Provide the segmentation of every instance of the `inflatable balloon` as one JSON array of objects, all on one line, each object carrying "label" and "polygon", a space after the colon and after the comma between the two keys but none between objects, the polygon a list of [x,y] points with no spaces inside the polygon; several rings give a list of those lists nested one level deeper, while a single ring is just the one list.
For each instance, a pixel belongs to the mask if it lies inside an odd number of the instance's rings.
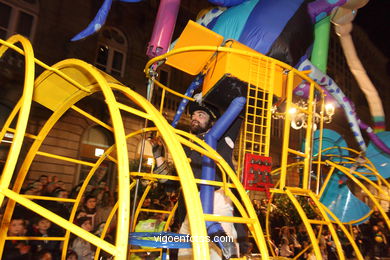
[{"label": "inflatable balloon", "polygon": [[228,7],[233,6],[240,4],[244,1],[246,0],[209,0],[209,2],[215,5],[220,6]]},{"label": "inflatable balloon", "polygon": [[306,60],[300,64],[298,70],[311,70],[309,77],[315,80],[316,82],[325,87],[325,88],[337,101],[339,105],[343,108],[351,129],[356,140],[362,151],[366,151],[367,148],[359,126],[358,120],[356,116],[356,113],[348,98],[344,94],[335,82],[328,76],[322,72],[312,64],[309,60]]},{"label": "inflatable balloon", "polygon": [[197,22],[222,35],[226,39],[234,39],[263,54],[280,60],[293,66],[297,65],[303,55],[304,57],[313,41],[313,25],[309,14],[307,11],[307,5],[305,1],[301,0],[248,0],[229,8],[225,11],[217,15],[216,9],[212,9],[209,13],[204,16],[209,18],[207,22],[202,19]]},{"label": "inflatable balloon", "polygon": [[112,0],[105,0],[102,6],[99,10],[97,14],[90,24],[81,32],[72,38],[71,41],[77,41],[87,37],[91,35],[100,30],[100,29],[105,22],[112,4]]},{"label": "inflatable balloon", "polygon": [[328,0],[318,0],[312,2],[308,4],[308,11],[310,15],[313,22],[314,23],[319,21],[330,15],[337,7],[344,5],[347,1],[348,0],[336,0],[332,1]]},{"label": "inflatable balloon", "polygon": [[[368,146],[366,153],[366,156],[373,164],[378,173],[385,179],[390,178],[390,154],[385,152],[384,153],[384,148],[379,146],[372,141]],[[381,143],[386,144],[390,143],[390,131],[384,131],[376,134],[375,133],[375,137],[380,140]],[[371,171],[364,167],[356,169],[359,172],[364,172],[366,173]],[[371,180],[377,180],[377,176],[373,175],[367,175],[365,176]]]},{"label": "inflatable balloon", "polygon": [[[147,51],[147,55],[151,58],[160,55],[164,54],[168,49],[173,33],[180,4],[180,0],[161,0],[151,39],[148,45]],[[80,40],[91,35],[99,30],[105,22],[109,12],[112,4],[112,0],[105,0],[102,6],[93,20],[84,30],[72,38],[71,41],[75,41]],[[141,0],[119,0],[125,2],[131,2],[133,3],[143,1]]]},{"label": "inflatable balloon", "polygon": [[345,176],[340,172],[335,172],[330,179],[327,185],[325,190],[320,199],[321,203],[324,205],[336,215],[341,222],[346,223],[355,221],[360,219],[362,221],[353,224],[356,225],[363,223],[369,218],[370,207],[355,196],[348,187],[348,185],[340,185],[340,181]]},{"label": "inflatable balloon", "polygon": [[[367,147],[362,136],[361,129],[365,131],[368,135],[371,141],[380,149],[386,154],[390,154],[390,149],[387,144],[382,141],[377,136],[374,132],[374,130],[358,118],[355,111],[353,103],[349,100],[335,82],[328,76],[323,73],[308,60],[303,61],[298,69],[301,70],[311,70],[309,76],[325,88],[327,91],[337,102],[343,109],[348,121],[350,127],[353,132],[354,136],[362,151],[366,151]],[[307,97],[308,88],[307,84],[303,83],[294,90],[294,94],[298,96]]]},{"label": "inflatable balloon", "polygon": [[[100,28],[104,25],[112,4],[112,0],[105,0],[102,6],[99,10],[97,14],[90,24],[81,32],[72,38],[71,41],[77,41],[85,38],[91,35],[100,30]],[[118,0],[124,2],[129,2],[134,3],[142,1],[143,0]]]},{"label": "inflatable balloon", "polygon": [[334,23],[336,32],[339,37],[348,65],[360,88],[365,95],[371,114],[374,124],[374,132],[385,131],[385,123],[384,121],[385,117],[381,99],[374,85],[368,76],[356,52],[350,32],[353,30],[352,22],[357,13],[357,9],[363,7],[369,0],[352,0],[335,11],[332,17],[332,22]]},{"label": "inflatable balloon", "polygon": [[160,3],[150,42],[148,43],[147,52],[146,51],[147,56],[151,58],[164,54],[168,50],[172,37],[175,26],[177,16],[180,5],[180,0],[161,0]]}]

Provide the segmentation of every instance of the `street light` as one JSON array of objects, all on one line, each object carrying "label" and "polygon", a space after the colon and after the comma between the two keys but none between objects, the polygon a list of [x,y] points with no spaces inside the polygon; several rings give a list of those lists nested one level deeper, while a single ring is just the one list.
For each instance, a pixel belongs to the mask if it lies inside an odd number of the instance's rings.
[{"label": "street light", "polygon": [[[306,112],[308,107],[307,103],[303,100],[299,100],[293,107],[289,109],[288,114],[291,120],[291,128],[298,130],[302,128],[307,128],[307,123],[308,115]],[[330,103],[325,105],[325,114],[323,117],[325,123],[331,123],[335,110],[334,105]],[[273,119],[286,119],[286,113],[278,112],[278,109],[275,105],[271,110]],[[324,112],[317,113],[316,111],[314,114],[314,125],[313,127],[316,131],[317,125],[321,119],[321,114]]]}]

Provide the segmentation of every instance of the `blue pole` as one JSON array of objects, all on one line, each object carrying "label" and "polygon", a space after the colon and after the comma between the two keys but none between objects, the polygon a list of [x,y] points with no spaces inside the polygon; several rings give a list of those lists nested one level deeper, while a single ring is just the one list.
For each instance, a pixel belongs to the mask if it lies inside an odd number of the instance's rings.
[{"label": "blue pole", "polygon": [[[205,136],[205,142],[210,145],[215,151],[217,147],[217,142],[230,126],[237,117],[243,108],[246,102],[246,97],[236,97],[231,103],[226,111]],[[200,196],[204,213],[209,214],[213,214],[214,204],[214,186],[208,185],[201,185]],[[203,156],[202,165],[202,179],[207,180],[215,180],[215,162],[207,156]],[[222,230],[221,224],[212,222],[207,222],[208,232],[209,234],[216,233],[217,230]]]}]

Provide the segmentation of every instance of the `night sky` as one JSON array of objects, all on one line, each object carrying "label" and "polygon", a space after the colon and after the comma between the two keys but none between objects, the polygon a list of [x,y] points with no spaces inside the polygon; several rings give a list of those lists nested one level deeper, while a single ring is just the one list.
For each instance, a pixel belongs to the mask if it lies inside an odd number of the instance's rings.
[{"label": "night sky", "polygon": [[371,0],[367,5],[362,8],[358,10],[357,16],[355,18],[354,23],[362,27],[367,33],[370,38],[379,49],[390,59],[390,14],[389,16],[390,8],[390,0]]}]

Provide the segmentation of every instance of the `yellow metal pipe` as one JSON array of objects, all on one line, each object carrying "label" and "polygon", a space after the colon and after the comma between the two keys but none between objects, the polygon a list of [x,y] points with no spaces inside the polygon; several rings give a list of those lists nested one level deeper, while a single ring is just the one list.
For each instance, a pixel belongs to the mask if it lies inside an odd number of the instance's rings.
[{"label": "yellow metal pipe", "polygon": [[112,132],[113,130],[112,126],[110,126],[100,120],[88,113],[74,105],[72,105],[71,108],[72,109],[82,115],[94,122]]},{"label": "yellow metal pipe", "polygon": [[52,241],[62,241],[66,238],[62,237],[53,237],[47,236],[49,237],[44,237],[26,236],[8,236],[7,235],[6,240],[16,240],[20,241],[21,240],[28,240],[45,241],[45,240]]},{"label": "yellow metal pipe", "polygon": [[153,182],[149,182],[144,191],[140,199],[139,200],[138,205],[135,211],[135,214],[133,220],[134,223],[131,226],[133,227],[131,231],[132,232],[136,231],[135,230],[136,225],[138,217],[142,208],[142,207],[147,195],[149,192],[153,184]]},{"label": "yellow metal pipe", "polygon": [[[334,219],[335,219],[335,221],[342,230],[343,232],[346,236],[354,250],[355,254],[356,252],[356,256],[359,260],[363,260],[364,258],[364,257],[361,253],[352,235],[348,231],[345,227],[345,223],[343,223],[334,215],[332,211],[331,211],[326,207],[320,203],[320,208],[322,209]],[[342,248],[341,249],[342,251]]]},{"label": "yellow metal pipe", "polygon": [[146,208],[140,208],[140,211],[145,212],[160,213],[165,214],[169,214],[170,212],[171,211],[163,210],[150,209]]},{"label": "yellow metal pipe", "polygon": [[171,222],[178,207],[178,202],[176,202],[172,210],[167,219],[166,224],[164,228],[164,230],[168,230],[171,224]]},{"label": "yellow metal pipe", "polygon": [[152,120],[152,117],[148,114],[133,108],[120,103],[118,103],[118,107],[122,110],[123,110],[132,114],[134,114],[140,117],[150,120]]},{"label": "yellow metal pipe", "polygon": [[[321,102],[320,122],[319,131],[318,151],[318,157],[320,161],[322,157],[322,149],[323,133],[324,119],[325,99],[324,94],[322,94],[321,97],[322,97]],[[319,164],[317,167],[316,181],[317,179],[316,186],[316,193],[317,195],[320,191],[320,187],[321,173],[322,166],[321,168]],[[313,150],[314,152],[314,148],[312,144]]]},{"label": "yellow metal pipe", "polygon": [[[32,134],[26,133],[25,132],[24,136],[34,140],[37,139],[37,136]],[[5,132],[8,132],[6,131],[13,133],[17,132],[16,131],[16,130],[12,128],[7,128]]]},{"label": "yellow metal pipe", "polygon": [[[11,146],[9,150],[8,157],[3,169],[0,179],[0,191],[8,189],[13,175],[20,152],[23,143],[24,135],[27,125],[32,99],[34,83],[35,66],[34,65],[34,56],[32,47],[29,41],[21,35],[15,35],[9,38],[7,42],[1,41],[1,43],[7,46],[14,46],[14,43],[20,42],[25,52],[25,71],[24,88],[22,96],[18,103],[16,108],[12,111],[11,116],[6,122],[5,128],[8,128],[16,116],[16,112],[18,112],[18,119],[17,119],[15,132]],[[5,236],[8,229],[7,223],[11,217],[11,212],[4,212],[4,214],[1,226],[0,239],[0,255],[2,255],[4,246]],[[0,45],[0,58],[8,48]],[[6,193],[0,192],[0,205],[2,205]],[[4,129],[1,134],[1,138],[3,138],[6,130]]]},{"label": "yellow metal pipe", "polygon": [[[271,62],[280,67],[290,71],[292,70],[299,75],[302,80],[306,80],[310,83],[314,82],[308,75],[305,71],[302,72],[297,70],[291,66],[280,61],[266,56],[260,53],[234,48],[219,46],[189,46],[191,47],[186,47],[175,49],[169,52],[149,60],[145,67],[144,71],[147,78],[151,78],[153,76],[149,73],[149,69],[153,66],[152,65],[164,60],[169,57],[180,53],[189,52],[199,51],[204,52],[204,51],[215,52],[224,52],[242,55],[247,57],[248,59],[252,58],[260,60],[266,62]],[[314,88],[322,93],[324,92],[319,85],[315,83]]]},{"label": "yellow metal pipe", "polygon": [[20,195],[28,199],[36,199],[48,201],[68,202],[72,203],[76,201],[75,199],[64,198],[54,197],[43,196],[22,194]]},{"label": "yellow metal pipe", "polygon": [[[0,178],[0,188],[5,190],[9,186],[13,175],[23,142],[24,136],[27,126],[32,100],[34,84],[35,69],[34,60],[34,55],[32,47],[29,41],[24,37],[20,35],[15,35],[10,37],[6,42],[10,44],[20,43],[25,51],[25,71],[24,88],[23,93],[21,99],[20,109],[18,114],[18,118],[16,124],[16,131],[14,135],[12,143],[8,153],[8,157],[3,168],[3,172]],[[2,55],[8,49],[1,45],[0,50],[0,58]],[[0,193],[0,205],[2,205],[4,199],[4,195]]]},{"label": "yellow metal pipe", "polygon": [[14,133],[17,131],[15,130],[10,128],[10,126],[13,121],[16,117],[20,109],[22,103],[22,99],[19,99],[17,103],[14,107],[4,124],[0,133],[0,140],[3,140],[4,137],[7,132],[8,131]]},{"label": "yellow metal pipe", "polygon": [[96,164],[85,161],[75,159],[63,156],[53,154],[39,151],[35,154],[43,156],[60,160],[65,161],[72,162],[78,164],[84,165],[92,167],[96,166],[94,165]]},{"label": "yellow metal pipe", "polygon": [[[338,253],[339,259],[344,260],[345,258],[343,251],[343,249],[339,238],[330,219],[323,208],[321,203],[317,198],[314,193],[310,191],[309,195],[312,200],[316,205],[321,214],[325,221],[324,221],[326,225],[327,225],[332,237]],[[336,222],[337,222],[337,219],[338,218],[334,218]],[[338,223],[342,224],[339,220]],[[346,234],[347,236],[350,234]],[[347,237],[350,238],[350,237],[351,236]],[[353,239],[352,240],[354,243]]]},{"label": "yellow metal pipe", "polygon": [[385,221],[385,222],[390,230],[390,220],[386,213],[378,201],[368,188],[358,179],[352,174],[344,167],[336,164],[330,161],[327,161],[327,163],[341,171],[345,174],[365,192],[370,198],[381,214]]},{"label": "yellow metal pipe", "polygon": [[162,93],[160,101],[160,106],[159,110],[162,114],[163,112],[165,98],[165,94],[166,90],[164,87],[162,90]]},{"label": "yellow metal pipe", "polygon": [[195,99],[188,96],[184,95],[169,88],[163,85],[163,84],[156,80],[153,80],[154,83],[159,87],[163,89],[163,91],[166,91],[176,96],[186,99],[190,101],[195,101]]},{"label": "yellow metal pipe", "polygon": [[289,148],[288,147],[288,152],[299,156],[304,158],[308,157],[308,155],[299,151]]},{"label": "yellow metal pipe", "polygon": [[309,113],[307,117],[307,122],[308,122],[306,130],[305,143],[305,154],[308,154],[308,156],[304,158],[304,165],[302,187],[305,189],[310,189],[310,185],[312,157],[312,143],[314,134],[313,131],[314,116],[313,118],[314,111],[313,110],[315,105],[314,94],[314,82],[311,82],[310,85],[309,95],[308,102],[308,111]]},{"label": "yellow metal pipe", "polygon": [[118,217],[116,239],[117,254],[116,255],[117,259],[126,259],[126,252],[128,244],[128,238],[130,206],[130,193],[128,189],[128,186],[130,182],[129,169],[128,154],[124,126],[122,120],[121,113],[112,90],[109,85],[109,84],[99,71],[83,62],[77,60],[72,63],[87,70],[96,81],[102,91],[106,101],[114,130],[114,137],[116,145],[118,164],[118,179],[122,181],[118,181],[118,199],[121,205],[118,210]]},{"label": "yellow metal pipe", "polygon": [[[118,200],[113,207],[108,217],[107,218],[106,223],[102,231],[100,238],[103,239],[104,239],[106,235],[109,230],[110,225],[113,218],[115,214],[118,209],[119,205]],[[97,260],[99,256],[101,249],[100,247],[97,247],[95,254],[95,255],[94,259]],[[66,257],[66,252],[64,249],[65,256],[64,253],[62,257]],[[131,189],[132,185],[130,185],[130,191]]]},{"label": "yellow metal pipe", "polygon": [[[282,190],[286,185],[287,172],[288,158],[288,154],[290,134],[290,124],[291,120],[289,116],[286,116],[284,124],[283,136],[284,136],[282,147],[281,168],[280,182],[279,186]],[[286,111],[290,111],[291,108],[292,98],[293,81],[294,77],[293,73],[291,70],[288,72],[287,81],[287,88],[286,93],[287,91],[286,104]]]},{"label": "yellow metal pipe", "polygon": [[252,224],[257,220],[249,218],[238,217],[222,216],[209,214],[205,214],[205,220],[210,221],[222,222],[239,223],[245,223]]},{"label": "yellow metal pipe", "polygon": [[306,229],[313,247],[314,252],[317,259],[322,259],[322,257],[318,243],[318,241],[313,230],[311,225],[306,215],[306,214],[302,208],[292,192],[291,193],[287,187],[285,191],[288,197],[295,207],[301,218]]},{"label": "yellow metal pipe", "polygon": [[[194,198],[193,195],[197,193],[197,189],[190,165],[189,164],[186,156],[177,138],[174,134],[171,127],[161,115],[149,102],[145,101],[143,97],[127,88],[124,94],[129,97],[135,102],[143,107],[154,118],[154,122],[160,131],[161,135],[167,146],[169,151],[174,154],[173,159],[176,168],[179,176],[187,206],[189,220],[191,228],[191,234],[198,236],[207,236],[203,214],[200,214],[202,210],[200,198]],[[194,258],[205,259],[209,259],[208,247],[208,243],[193,243],[193,250]],[[113,85],[114,88],[123,88],[121,85]],[[191,206],[188,204],[191,197]]]},{"label": "yellow metal pipe", "polygon": [[[81,90],[82,90],[89,93],[91,91],[83,86],[54,67],[51,67],[42,62],[36,58],[34,58],[34,62],[38,65],[45,69],[54,73],[58,75],[75,86]],[[0,40],[0,44],[2,44],[12,49],[22,55],[26,56],[26,52],[13,44],[7,41],[9,41],[10,40],[5,41],[1,39]],[[2,51],[0,46],[0,48],[0,54]],[[1,53],[0,56],[1,58]]]}]

